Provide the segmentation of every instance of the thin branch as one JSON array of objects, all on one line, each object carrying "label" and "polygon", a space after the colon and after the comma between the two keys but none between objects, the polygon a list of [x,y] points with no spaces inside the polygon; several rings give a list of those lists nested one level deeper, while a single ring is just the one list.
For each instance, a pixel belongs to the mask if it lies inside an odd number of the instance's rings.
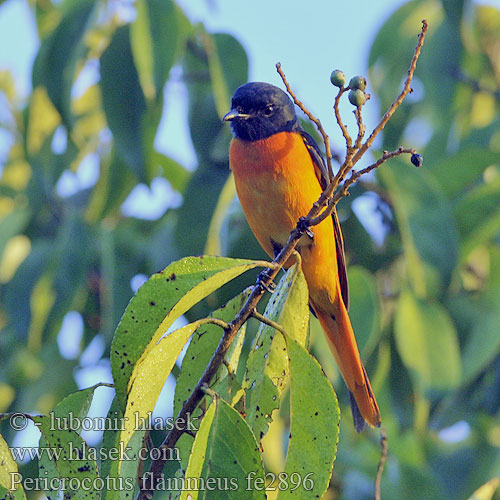
[{"label": "thin branch", "polygon": [[377,469],[375,484],[375,500],[381,500],[381,479],[385,464],[387,459],[388,449],[388,444],[387,435],[385,429],[382,429],[380,433],[380,438],[381,454]]},{"label": "thin branch", "polygon": [[361,107],[357,107],[354,111],[358,128],[358,135],[354,147],[358,150],[361,146],[362,141],[365,134],[366,128],[366,127],[363,122],[361,110]]},{"label": "thin branch", "polygon": [[374,163],[358,171],[352,172],[350,177],[344,183],[341,188],[336,194],[333,199],[335,205],[343,196],[346,196],[349,188],[354,183],[362,176],[368,173],[377,168],[385,162],[390,159],[403,154],[415,154],[416,150],[412,148],[405,148],[401,147],[391,152],[384,151],[383,155]]},{"label": "thin branch", "polygon": [[216,399],[220,397],[217,393],[217,392],[212,389],[207,385],[205,384],[202,388],[203,392],[211,397],[212,399]]},{"label": "thin branch", "polygon": [[229,328],[229,324],[226,322],[218,318],[212,317],[211,316],[199,321],[202,324],[212,324],[216,325],[220,327],[224,330],[226,330]]},{"label": "thin branch", "polygon": [[403,148],[401,147],[396,150],[391,152],[384,151],[383,155],[374,163],[358,171],[353,171],[348,179],[344,182],[342,186],[329,201],[328,206],[320,215],[310,221],[312,226],[318,224],[331,215],[339,200],[349,194],[348,190],[359,178],[375,169],[388,160],[397,156],[404,154],[415,154],[417,150],[409,148]]},{"label": "thin branch", "polygon": [[286,332],[280,324],[266,317],[260,313],[255,309],[252,313],[252,317],[253,317],[264,324],[265,324],[285,335],[287,334]]},{"label": "thin branch", "polygon": [[294,102],[306,115],[316,126],[318,130],[322,137],[325,147],[325,153],[326,159],[329,178],[331,180],[333,177],[333,170],[331,161],[332,159],[332,155],[330,145],[329,137],[326,133],[322,125],[320,120],[309,112],[303,103],[300,101],[292,90],[281,68],[281,64],[276,62],[276,68],[288,92],[292,98]]},{"label": "thin branch", "polygon": [[372,144],[374,140],[383,129],[396,110],[402,103],[405,97],[412,91],[411,84],[416,67],[428,28],[427,20],[422,20],[422,28],[420,33],[418,36],[418,42],[413,55],[408,72],[408,75],[402,91],[383,116],[379,123],[365,142],[353,158],[353,165],[359,160]]},{"label": "thin branch", "polygon": [[352,140],[348,131],[342,120],[339,109],[339,105],[340,99],[343,93],[347,91],[347,87],[343,87],[339,89],[339,91],[334,102],[334,112],[337,123],[339,126],[345,139],[347,152],[349,152],[352,146]]}]

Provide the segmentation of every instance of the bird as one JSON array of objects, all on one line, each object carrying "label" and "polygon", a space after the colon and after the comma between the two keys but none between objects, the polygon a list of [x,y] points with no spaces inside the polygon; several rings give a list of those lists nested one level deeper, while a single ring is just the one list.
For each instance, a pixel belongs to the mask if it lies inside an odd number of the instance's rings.
[{"label": "bird", "polygon": [[[250,227],[259,243],[270,257],[274,258],[285,244],[298,221],[307,214],[328,183],[328,176],[320,149],[315,141],[301,126],[296,113],[294,104],[288,95],[278,87],[265,82],[249,82],[237,88],[232,98],[230,111],[223,117],[223,122],[229,122],[233,136],[229,149],[229,164],[233,174],[237,195]],[[349,295],[343,238],[336,210],[332,214],[301,237],[296,248],[301,255],[302,268],[308,287],[310,308],[319,321],[349,392],[354,426],[359,433],[367,426],[380,427],[381,415],[366,371],[363,365],[348,312]],[[289,268],[295,261],[292,256],[284,265]]]}]

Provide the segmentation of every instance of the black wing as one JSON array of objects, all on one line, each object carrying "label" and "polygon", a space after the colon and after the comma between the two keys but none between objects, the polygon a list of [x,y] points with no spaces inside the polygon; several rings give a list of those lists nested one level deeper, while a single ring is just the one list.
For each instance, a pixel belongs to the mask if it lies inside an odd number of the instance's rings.
[{"label": "black wing", "polygon": [[[349,309],[349,293],[345,257],[344,243],[340,223],[335,209],[332,214],[337,255],[338,272],[342,297],[347,310]],[[305,144],[310,154],[316,169],[316,174],[323,190],[328,185],[328,173],[322,157],[321,151],[313,137],[306,132],[299,126],[296,131],[302,136]]]}]

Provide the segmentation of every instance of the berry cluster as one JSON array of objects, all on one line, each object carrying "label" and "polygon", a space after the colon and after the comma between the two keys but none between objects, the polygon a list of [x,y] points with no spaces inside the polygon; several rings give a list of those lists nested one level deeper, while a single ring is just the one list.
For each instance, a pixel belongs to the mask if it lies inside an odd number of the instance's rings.
[{"label": "berry cluster", "polygon": [[[367,95],[365,91],[367,83],[366,78],[362,76],[354,76],[349,82],[349,84],[346,89],[350,89],[348,96],[350,103],[357,107],[360,107],[364,105],[367,99]],[[344,87],[346,80],[345,74],[340,70],[334,70],[330,76],[330,80],[333,85],[340,88]]]}]

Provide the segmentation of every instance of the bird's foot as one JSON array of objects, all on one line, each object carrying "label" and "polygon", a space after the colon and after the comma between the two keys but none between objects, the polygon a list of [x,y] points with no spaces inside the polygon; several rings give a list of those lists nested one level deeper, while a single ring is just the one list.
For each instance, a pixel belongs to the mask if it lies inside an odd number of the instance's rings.
[{"label": "bird's foot", "polygon": [[306,217],[301,217],[298,222],[297,225],[297,229],[307,235],[310,239],[314,239],[314,233],[310,228],[310,221],[311,220]]},{"label": "bird's foot", "polygon": [[257,277],[256,284],[260,286],[261,288],[270,293],[274,293],[274,292],[276,288],[276,284],[272,281],[268,282],[270,283],[265,283],[270,280],[270,270],[266,269],[260,273]]}]

